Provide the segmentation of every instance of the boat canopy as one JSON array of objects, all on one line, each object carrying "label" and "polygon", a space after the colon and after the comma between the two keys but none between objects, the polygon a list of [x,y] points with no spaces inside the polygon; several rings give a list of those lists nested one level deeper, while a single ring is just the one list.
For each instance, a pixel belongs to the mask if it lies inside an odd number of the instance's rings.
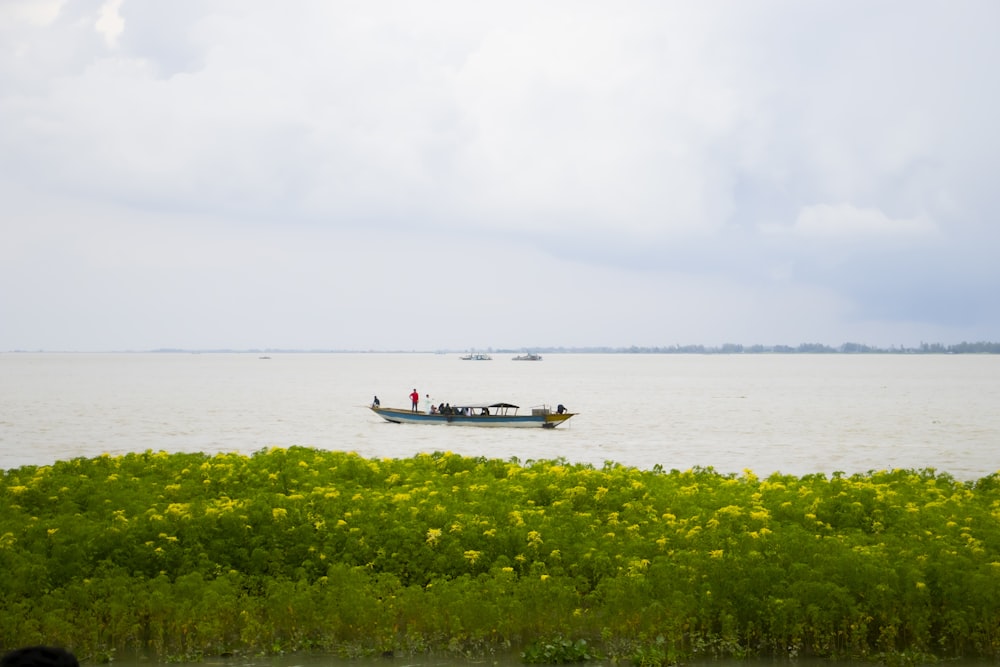
[{"label": "boat canopy", "polygon": [[480,411],[484,409],[489,409],[492,413],[506,414],[511,410],[516,412],[520,406],[505,402],[496,402],[490,403],[482,402],[462,403],[451,403],[450,406],[453,410],[463,410],[468,409]]},{"label": "boat canopy", "polygon": [[487,403],[485,402],[464,402],[460,403],[451,403],[451,407],[456,408],[484,408],[482,407],[494,408],[519,409],[520,406],[504,402]]}]

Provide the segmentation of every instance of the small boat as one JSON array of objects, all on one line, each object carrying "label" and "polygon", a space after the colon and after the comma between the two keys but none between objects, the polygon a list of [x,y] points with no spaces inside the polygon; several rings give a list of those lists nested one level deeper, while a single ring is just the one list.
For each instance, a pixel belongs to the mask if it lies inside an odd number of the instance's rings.
[{"label": "small boat", "polygon": [[503,402],[488,404],[468,404],[452,407],[450,413],[439,413],[415,412],[409,409],[369,406],[372,411],[387,421],[397,423],[440,424],[489,427],[531,427],[554,428],[577,414],[568,412],[564,406],[559,405],[555,411],[546,406],[531,407],[530,414],[518,414],[519,406]]},{"label": "small boat", "polygon": [[478,360],[476,361],[492,360],[492,357],[490,355],[483,353],[471,353],[461,357],[462,360]]},{"label": "small boat", "polygon": [[536,354],[532,353],[528,353],[513,357],[512,360],[519,361],[538,361],[542,360],[541,355]]}]

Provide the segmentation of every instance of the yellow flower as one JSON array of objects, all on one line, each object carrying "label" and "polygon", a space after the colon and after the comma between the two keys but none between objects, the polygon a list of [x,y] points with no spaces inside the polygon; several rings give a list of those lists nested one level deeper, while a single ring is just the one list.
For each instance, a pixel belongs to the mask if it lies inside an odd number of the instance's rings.
[{"label": "yellow flower", "polygon": [[432,545],[437,544],[442,534],[442,529],[430,528],[427,532],[426,542]]}]

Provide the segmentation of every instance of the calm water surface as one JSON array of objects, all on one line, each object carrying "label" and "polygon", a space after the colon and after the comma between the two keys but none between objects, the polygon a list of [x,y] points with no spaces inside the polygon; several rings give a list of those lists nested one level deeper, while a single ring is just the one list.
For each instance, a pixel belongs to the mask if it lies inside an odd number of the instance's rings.
[{"label": "calm water surface", "polygon": [[[460,361],[457,354],[271,354],[268,360],[254,354],[108,354],[0,353],[0,469],[77,457],[147,450],[251,453],[265,447],[301,445],[356,452],[367,457],[405,457],[435,451],[521,460],[558,458],[600,466],[609,461],[642,468],[713,467],[721,472],[850,473],[889,468],[931,468],[972,480],[1000,470],[1000,355],[633,355],[549,354],[541,362],[513,362],[508,355],[494,355],[494,361]],[[436,402],[510,401],[523,406],[563,403],[579,415],[557,430],[487,429],[389,424],[365,408],[376,393],[384,406],[406,406],[413,387]]]}]

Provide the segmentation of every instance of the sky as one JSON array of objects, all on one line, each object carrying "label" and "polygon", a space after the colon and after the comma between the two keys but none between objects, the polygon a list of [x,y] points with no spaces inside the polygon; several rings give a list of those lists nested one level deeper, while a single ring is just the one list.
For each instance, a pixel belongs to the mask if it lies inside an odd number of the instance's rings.
[{"label": "sky", "polygon": [[612,346],[862,344],[882,347],[1000,340],[1000,188],[996,187],[1000,108],[1000,2],[906,0],[520,1],[171,0],[0,0],[0,350],[302,349],[415,350]]}]

